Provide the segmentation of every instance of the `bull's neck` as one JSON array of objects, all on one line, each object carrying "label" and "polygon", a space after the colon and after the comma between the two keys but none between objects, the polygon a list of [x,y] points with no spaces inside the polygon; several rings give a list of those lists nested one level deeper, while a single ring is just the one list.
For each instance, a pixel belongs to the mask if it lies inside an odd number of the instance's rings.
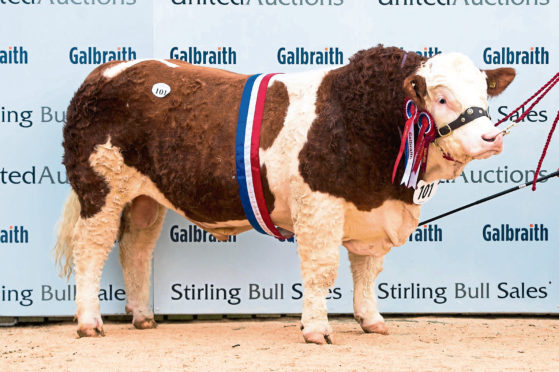
[{"label": "bull's neck", "polygon": [[[400,144],[400,132],[405,122],[403,108],[405,96],[403,85],[405,78],[415,71],[423,59],[414,53],[409,54],[402,68],[405,52],[397,48],[386,48],[378,47],[357,53],[351,60],[350,64],[331,71],[325,75],[317,92],[316,105],[316,117],[307,134],[306,142],[299,154],[299,172],[311,190],[324,192],[344,199],[354,204],[358,210],[368,211],[380,206],[386,199],[399,200],[411,203],[413,198],[413,190],[391,182],[391,174]],[[404,171],[399,171],[400,180]]]},{"label": "bull's neck", "polygon": [[430,182],[443,179],[447,180],[456,178],[461,174],[466,164],[457,161],[445,159],[441,150],[433,143],[431,143],[429,148],[426,168],[425,172],[422,176],[422,179],[426,182]]}]

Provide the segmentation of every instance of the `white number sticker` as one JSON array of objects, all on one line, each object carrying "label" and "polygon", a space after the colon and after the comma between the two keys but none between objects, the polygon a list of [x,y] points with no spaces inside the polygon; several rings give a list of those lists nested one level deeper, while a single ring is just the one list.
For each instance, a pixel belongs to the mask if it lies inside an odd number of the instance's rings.
[{"label": "white number sticker", "polygon": [[437,189],[439,182],[438,180],[430,183],[427,183],[422,180],[419,181],[414,193],[413,200],[414,204],[422,204],[426,202],[431,199],[434,195]]},{"label": "white number sticker", "polygon": [[152,93],[157,97],[162,98],[166,96],[170,93],[171,89],[170,86],[164,83],[157,83],[153,85],[152,89]]}]

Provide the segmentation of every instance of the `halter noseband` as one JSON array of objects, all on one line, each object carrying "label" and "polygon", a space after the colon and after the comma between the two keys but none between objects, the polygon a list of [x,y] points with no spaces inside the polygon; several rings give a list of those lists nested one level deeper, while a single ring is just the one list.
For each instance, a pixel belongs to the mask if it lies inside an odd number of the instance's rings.
[{"label": "halter noseband", "polygon": [[455,130],[462,126],[467,124],[474,120],[484,116],[491,119],[489,115],[485,109],[478,107],[472,106],[467,109],[455,120],[448,124],[438,127],[437,132],[436,138],[440,138],[448,136]]}]

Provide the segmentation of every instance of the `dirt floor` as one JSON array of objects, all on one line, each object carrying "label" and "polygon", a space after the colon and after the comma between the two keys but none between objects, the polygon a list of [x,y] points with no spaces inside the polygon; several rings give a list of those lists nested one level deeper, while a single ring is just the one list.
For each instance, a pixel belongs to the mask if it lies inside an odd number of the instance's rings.
[{"label": "dirt floor", "polygon": [[386,318],[391,335],[364,334],[352,318],[339,317],[330,320],[335,332],[335,345],[312,345],[304,343],[297,318],[168,322],[163,322],[157,329],[136,331],[131,324],[116,322],[105,323],[106,337],[77,339],[73,323],[30,325],[0,328],[0,371],[177,371],[325,371],[468,370],[544,370],[559,371],[559,318],[483,318],[461,317],[400,317]]}]

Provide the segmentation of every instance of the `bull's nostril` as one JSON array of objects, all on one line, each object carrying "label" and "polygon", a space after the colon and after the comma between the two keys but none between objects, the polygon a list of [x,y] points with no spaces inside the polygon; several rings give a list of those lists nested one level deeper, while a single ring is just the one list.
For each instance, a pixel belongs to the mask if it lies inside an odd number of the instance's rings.
[{"label": "bull's nostril", "polygon": [[496,134],[492,135],[484,134],[480,137],[485,141],[488,142],[495,142],[496,139],[500,137],[499,136],[503,134],[503,132],[501,131]]}]

